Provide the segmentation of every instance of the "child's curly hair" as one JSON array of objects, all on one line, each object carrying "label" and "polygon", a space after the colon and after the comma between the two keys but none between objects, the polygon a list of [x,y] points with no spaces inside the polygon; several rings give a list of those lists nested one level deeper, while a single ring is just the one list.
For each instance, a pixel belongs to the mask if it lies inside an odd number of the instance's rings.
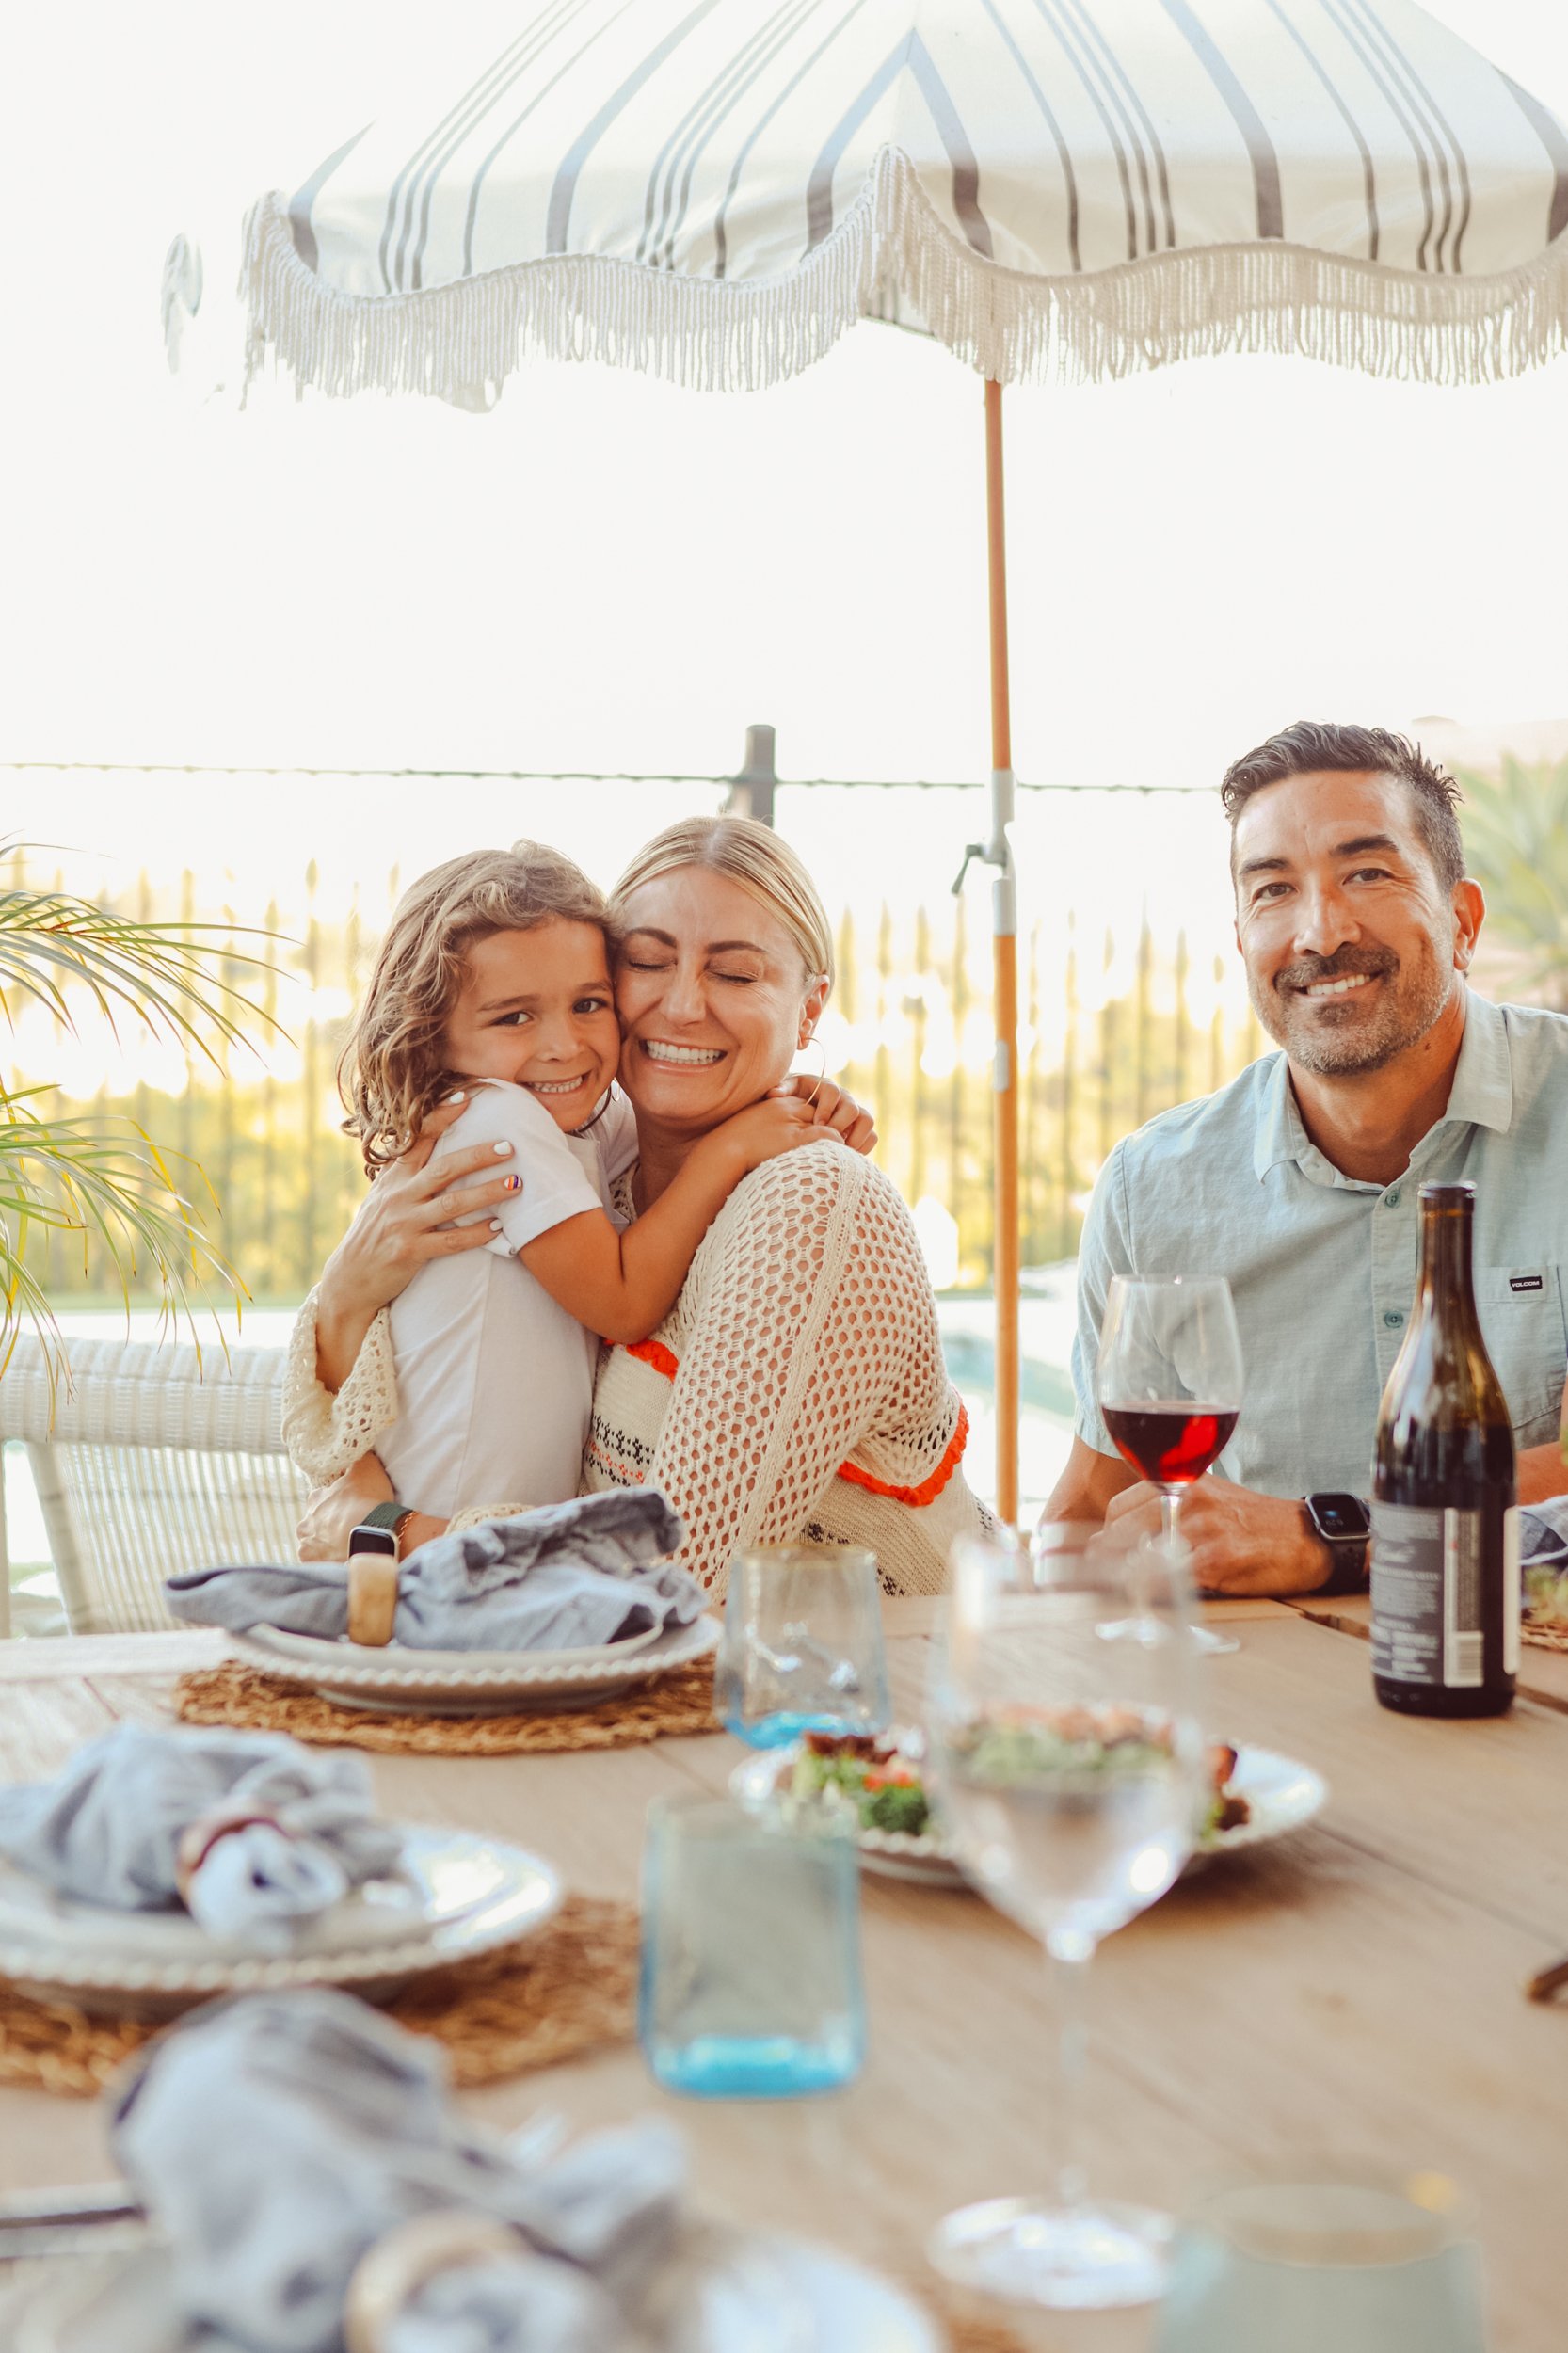
[{"label": "child's curly hair", "polygon": [[448,1067],[443,1051],[445,1029],[462,986],[466,954],[476,942],[502,931],[525,931],[555,919],[608,929],[607,903],[598,888],[568,857],[546,846],[523,840],[508,851],[478,851],[450,860],[415,881],[399,902],[379,950],[372,978],[337,1067],[338,1093],[349,1113],[344,1130],[358,1137],[367,1175],[375,1175],[409,1147],[427,1115],[462,1078]]}]

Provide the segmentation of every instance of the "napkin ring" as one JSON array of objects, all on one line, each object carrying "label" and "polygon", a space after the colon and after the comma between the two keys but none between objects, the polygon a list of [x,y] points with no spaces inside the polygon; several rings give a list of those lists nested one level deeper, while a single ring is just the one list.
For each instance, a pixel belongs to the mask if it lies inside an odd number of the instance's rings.
[{"label": "napkin ring", "polygon": [[267,1827],[288,1835],[275,1815],[239,1802],[212,1810],[189,1823],[178,1837],[175,1859],[176,1890],[182,1901],[188,1905],[190,1892],[198,1874],[215,1847],[227,1835],[257,1825]]},{"label": "napkin ring", "polygon": [[392,1642],[397,1608],[399,1565],[395,1557],[363,1551],[351,1556],[347,1565],[348,1639],[359,1645],[380,1647]]},{"label": "napkin ring", "polygon": [[477,2263],[520,2260],[527,2252],[526,2243],[513,2231],[492,2218],[455,2209],[443,2209],[419,2216],[393,2228],[366,2252],[351,2274],[346,2293],[344,2325],[347,2353],[382,2353],[387,2328],[430,2280],[442,2271]]}]

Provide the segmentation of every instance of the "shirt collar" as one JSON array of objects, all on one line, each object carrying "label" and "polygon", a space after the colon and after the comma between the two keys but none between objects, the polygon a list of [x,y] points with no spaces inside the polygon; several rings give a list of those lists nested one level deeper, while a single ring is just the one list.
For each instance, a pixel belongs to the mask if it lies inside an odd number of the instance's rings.
[{"label": "shirt collar", "polygon": [[1307,1144],[1289,1080],[1288,1058],[1282,1049],[1271,1058],[1272,1065],[1265,1080],[1258,1107],[1254,1159],[1255,1173],[1261,1182],[1276,1165],[1295,1160]]},{"label": "shirt collar", "polygon": [[[1506,1022],[1499,1007],[1467,991],[1465,1025],[1448,1107],[1436,1125],[1469,1123],[1506,1133],[1512,1120],[1512,1062]],[[1255,1173],[1261,1182],[1275,1166],[1316,1153],[1302,1123],[1290,1080],[1287,1055],[1282,1050],[1274,1054],[1258,1106],[1254,1159]]]},{"label": "shirt collar", "polygon": [[1513,1097],[1511,1051],[1506,1022],[1500,1007],[1467,991],[1465,1025],[1448,1103],[1440,1124],[1469,1123],[1506,1133],[1512,1122]]}]

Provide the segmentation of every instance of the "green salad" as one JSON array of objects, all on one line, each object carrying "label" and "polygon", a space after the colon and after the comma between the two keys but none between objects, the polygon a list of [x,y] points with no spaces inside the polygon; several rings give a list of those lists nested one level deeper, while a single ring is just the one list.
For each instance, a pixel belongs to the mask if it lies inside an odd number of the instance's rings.
[{"label": "green salad", "polygon": [[[1169,1762],[1172,1752],[1169,1731],[1132,1710],[1016,1710],[976,1723],[962,1753],[966,1776],[1001,1787],[1032,1779],[1074,1780],[1087,1788],[1108,1776],[1136,1775]],[[788,1770],[787,1792],[796,1801],[852,1805],[860,1830],[919,1837],[933,1834],[935,1824],[922,1773],[923,1738],[917,1731],[872,1736],[808,1734]],[[1248,1800],[1228,1788],[1239,1759],[1235,1747],[1215,1743],[1208,1749],[1209,1794],[1197,1839],[1201,1846],[1250,1818]]]},{"label": "green salad", "polygon": [[811,1732],[806,1736],[792,1770],[790,1791],[797,1800],[819,1801],[831,1796],[854,1806],[860,1829],[913,1836],[926,1835],[931,1827],[931,1811],[917,1758],[892,1736],[840,1736]]},{"label": "green salad", "polygon": [[1568,1572],[1560,1571],[1548,1564],[1538,1567],[1525,1567],[1523,1577],[1526,1616],[1531,1623],[1568,1630]]}]

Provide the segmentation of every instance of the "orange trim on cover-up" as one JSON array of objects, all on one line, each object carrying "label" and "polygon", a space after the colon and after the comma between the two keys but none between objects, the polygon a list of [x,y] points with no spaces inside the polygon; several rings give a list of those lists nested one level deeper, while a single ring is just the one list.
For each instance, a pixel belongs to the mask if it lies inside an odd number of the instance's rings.
[{"label": "orange trim on cover-up", "polygon": [[[948,1485],[965,1452],[969,1430],[967,1409],[961,1401],[954,1433],[936,1470],[920,1485],[901,1485],[882,1481],[870,1472],[849,1461],[840,1465],[836,1476],[865,1490],[916,1509],[930,1505]],[[679,1370],[679,1360],[666,1345],[650,1337],[626,1345],[627,1353],[673,1382]]]},{"label": "orange trim on cover-up", "polygon": [[950,1481],[965,1451],[968,1432],[968,1413],[961,1401],[955,1431],[936,1470],[919,1485],[899,1485],[884,1481],[859,1466],[846,1461],[838,1471],[839,1478],[872,1493],[918,1509],[933,1502]]}]

